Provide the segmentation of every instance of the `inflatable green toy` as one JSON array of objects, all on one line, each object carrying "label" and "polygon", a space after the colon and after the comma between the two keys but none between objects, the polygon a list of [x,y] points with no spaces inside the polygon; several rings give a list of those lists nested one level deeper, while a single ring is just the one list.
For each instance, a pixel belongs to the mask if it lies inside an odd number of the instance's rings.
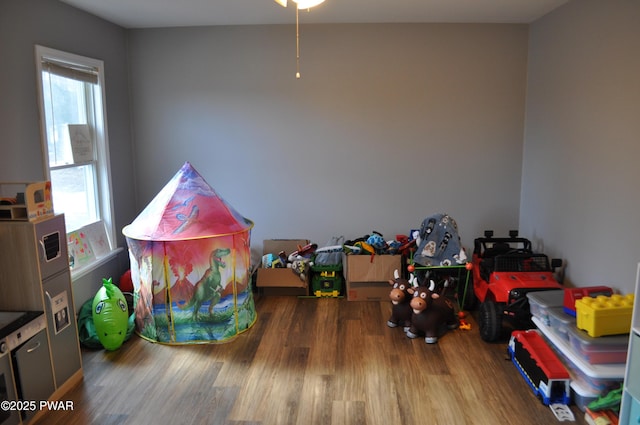
[{"label": "inflatable green toy", "polygon": [[94,297],[92,305],[92,315],[95,328],[98,338],[104,348],[111,351],[116,350],[122,345],[126,337],[129,317],[127,304],[124,296],[118,287],[112,283],[112,279],[103,279],[103,285],[98,291]]}]

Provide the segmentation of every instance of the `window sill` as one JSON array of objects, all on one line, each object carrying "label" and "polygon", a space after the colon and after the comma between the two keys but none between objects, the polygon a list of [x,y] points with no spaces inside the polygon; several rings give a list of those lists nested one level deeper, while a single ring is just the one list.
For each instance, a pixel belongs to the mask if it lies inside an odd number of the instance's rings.
[{"label": "window sill", "polygon": [[115,258],[119,253],[123,251],[123,247],[118,247],[107,254],[101,257],[96,259],[90,263],[83,266],[79,268],[71,270],[71,278],[72,282],[77,280],[88,274],[103,265]]}]

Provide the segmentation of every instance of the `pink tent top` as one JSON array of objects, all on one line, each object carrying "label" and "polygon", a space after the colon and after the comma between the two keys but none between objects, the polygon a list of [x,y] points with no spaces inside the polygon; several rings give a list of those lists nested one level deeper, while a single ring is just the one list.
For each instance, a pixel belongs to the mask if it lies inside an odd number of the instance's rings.
[{"label": "pink tent top", "polygon": [[187,161],[179,171],[156,196],[138,216],[132,223],[123,229],[123,233],[126,237],[141,240],[157,240],[161,241],[193,239],[234,234],[246,231],[253,227],[253,223],[241,215],[225,202],[193,167]]}]

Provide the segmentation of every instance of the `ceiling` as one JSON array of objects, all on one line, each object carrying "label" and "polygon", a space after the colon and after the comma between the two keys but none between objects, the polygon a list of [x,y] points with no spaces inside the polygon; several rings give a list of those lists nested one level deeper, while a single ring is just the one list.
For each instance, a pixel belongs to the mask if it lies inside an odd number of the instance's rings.
[{"label": "ceiling", "polygon": [[[568,1],[563,0],[358,0],[328,0],[309,11],[301,9],[300,22],[307,23],[409,23],[426,22],[459,23],[530,23]],[[273,0],[61,0],[61,1],[126,28],[138,28],[221,25],[289,24],[295,21],[295,10],[292,3],[285,9]]]}]

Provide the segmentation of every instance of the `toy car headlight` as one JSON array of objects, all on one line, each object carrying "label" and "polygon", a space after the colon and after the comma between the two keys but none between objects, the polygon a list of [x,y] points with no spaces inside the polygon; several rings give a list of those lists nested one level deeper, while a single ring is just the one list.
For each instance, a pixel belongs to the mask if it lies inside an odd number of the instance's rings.
[{"label": "toy car headlight", "polygon": [[520,299],[526,296],[526,292],[524,291],[522,291],[518,288],[514,289],[513,288],[510,292],[510,299],[515,300]]}]

